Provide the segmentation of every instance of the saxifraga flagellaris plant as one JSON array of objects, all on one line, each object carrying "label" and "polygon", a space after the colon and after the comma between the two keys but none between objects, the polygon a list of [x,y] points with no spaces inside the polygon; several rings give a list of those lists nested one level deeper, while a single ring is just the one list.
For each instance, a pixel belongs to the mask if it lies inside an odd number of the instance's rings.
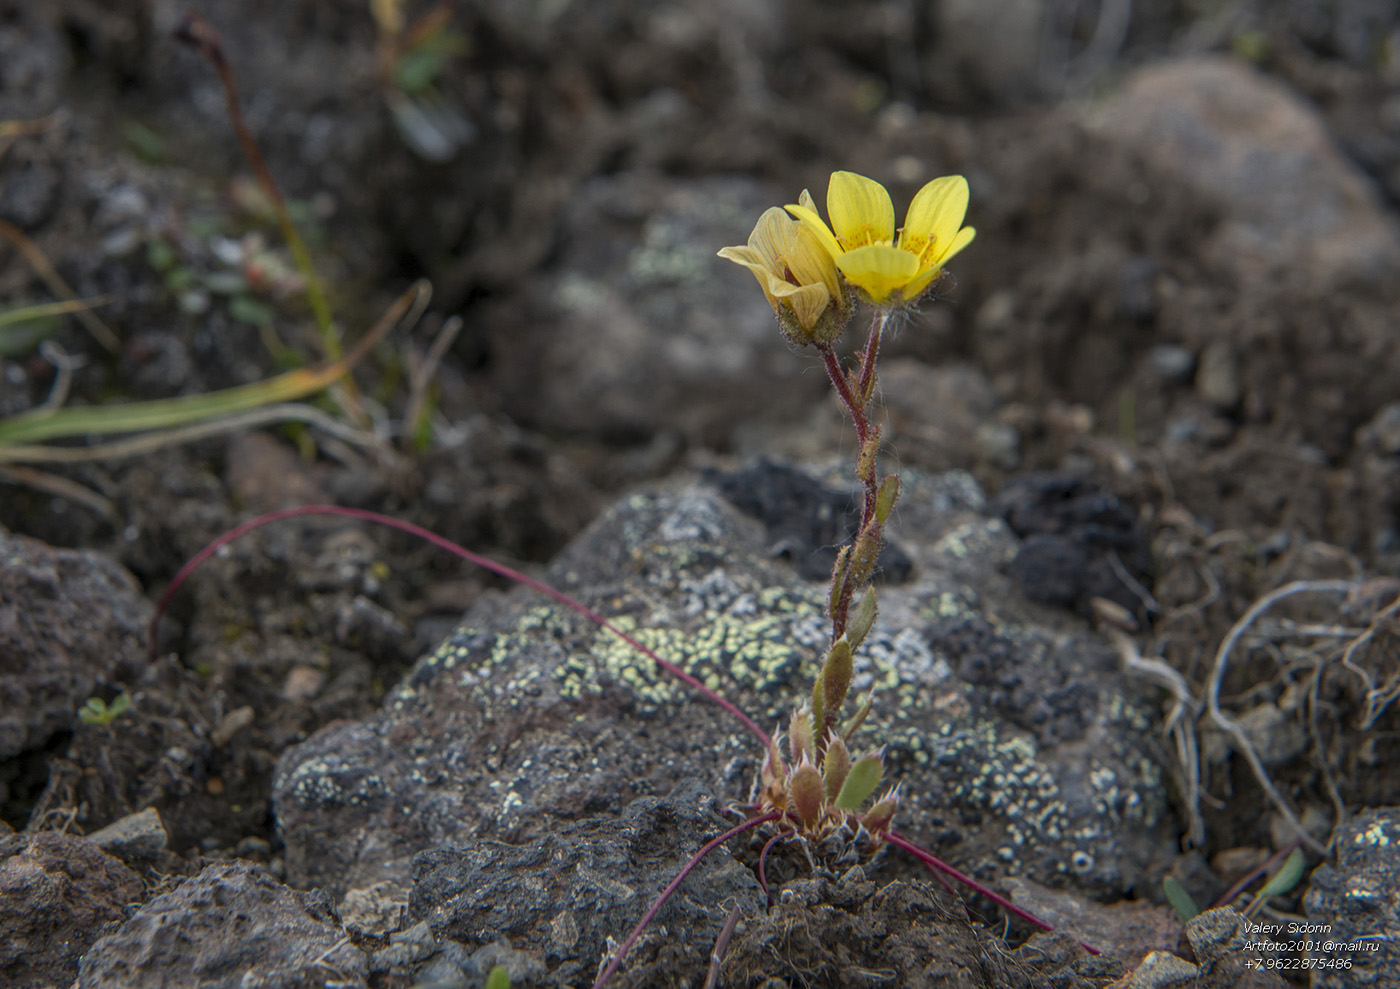
[{"label": "saxifraga flagellaris plant", "polygon": [[[851,717],[841,718],[853,676],[854,655],[873,626],[879,609],[871,582],[886,526],[900,492],[897,475],[878,475],[881,430],[866,413],[875,391],[881,338],[888,323],[928,294],[941,278],[944,264],[972,241],[976,231],[962,225],[968,202],[968,187],[961,175],[934,179],[916,195],[903,228],[896,230],[889,193],[873,179],[838,171],[831,178],[827,202],[830,227],[820,218],[806,190],[796,204],[763,213],[746,246],[724,248],[719,255],[751,269],[773,308],[783,333],[796,345],[814,347],[857,432],[859,442],[855,474],[863,489],[861,521],[853,539],[837,554],[827,606],[831,639],[809,698],[791,714],[786,733],[769,734],[731,702],[579,602],[557,590],[408,522],[365,510],[327,505],[304,506],[261,515],[229,531],[199,552],[177,573],[156,607],[149,638],[155,654],[157,624],[181,584],[214,552],[255,528],[288,518],[313,515],[350,517],[408,532],[498,575],[536,590],[616,635],[660,667],[730,713],[760,739],[766,751],[745,820],[709,841],[686,862],[601,969],[593,989],[600,989],[612,978],[647,925],[705,855],[748,831],[765,838],[758,863],[758,878],[766,891],[765,856],[778,841],[800,841],[812,863],[836,865],[869,860],[887,843],[910,853],[939,878],[950,877],[1039,929],[1052,927],[900,835],[892,826],[899,802],[898,784],[872,800],[884,780],[883,748],[852,756],[852,740],[872,710],[873,696],[862,697]],[[847,371],[834,349],[860,301],[873,309],[868,335],[854,369]]]}]

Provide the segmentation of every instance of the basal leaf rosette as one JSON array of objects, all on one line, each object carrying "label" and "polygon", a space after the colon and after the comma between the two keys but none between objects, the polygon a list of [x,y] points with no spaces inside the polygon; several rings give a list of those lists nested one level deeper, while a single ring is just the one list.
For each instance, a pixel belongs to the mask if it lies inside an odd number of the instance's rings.
[{"label": "basal leaf rosette", "polygon": [[914,197],[902,227],[896,230],[894,208],[887,189],[873,180],[853,172],[837,171],[830,177],[827,199],[830,227],[816,211],[811,195],[805,191],[797,204],[785,207],[824,247],[847,282],[876,307],[889,309],[917,301],[943,273],[944,264],[974,240],[975,228],[962,226],[970,196],[965,178],[957,175],[937,178],[924,185]]}]

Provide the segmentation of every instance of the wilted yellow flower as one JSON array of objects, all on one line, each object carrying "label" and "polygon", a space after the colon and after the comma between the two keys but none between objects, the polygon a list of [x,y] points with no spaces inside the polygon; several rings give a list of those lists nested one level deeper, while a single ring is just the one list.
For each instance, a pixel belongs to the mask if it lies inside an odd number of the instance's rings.
[{"label": "wilted yellow flower", "polygon": [[962,226],[969,198],[967,181],[961,176],[945,176],[930,181],[914,196],[903,227],[896,231],[893,206],[887,190],[881,184],[853,172],[837,171],[830,178],[827,201],[830,227],[817,214],[809,194],[804,192],[799,204],[786,207],[824,246],[845,278],[876,306],[889,307],[917,300],[941,273],[944,264],[973,240],[975,229]]},{"label": "wilted yellow flower", "polygon": [[[773,207],[764,212],[749,237],[747,246],[725,247],[718,255],[748,268],[753,272],[779,319],[780,326],[796,344],[829,343],[839,337],[851,315],[852,303],[831,255],[816,234],[779,208]],[[805,190],[800,200],[807,208],[816,206]]]}]

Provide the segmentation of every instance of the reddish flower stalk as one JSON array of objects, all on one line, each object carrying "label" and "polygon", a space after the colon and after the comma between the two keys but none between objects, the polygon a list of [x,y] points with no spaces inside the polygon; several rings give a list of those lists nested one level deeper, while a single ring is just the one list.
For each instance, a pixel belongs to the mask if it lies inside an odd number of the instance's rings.
[{"label": "reddish flower stalk", "polygon": [[770,737],[757,723],[734,704],[580,602],[546,584],[505,565],[473,552],[435,533],[409,522],[368,510],[332,505],[309,505],[280,510],[262,515],[241,524],[221,535],[194,555],[176,574],[158,601],[149,629],[149,654],[152,661],[156,659],[158,626],[174,595],[193,571],[217,551],[250,531],[284,519],[305,516],[334,516],[351,518],[391,528],[413,535],[493,573],[545,595],[615,635],[627,644],[656,663],[661,669],[680,680],[735,717],[767,745]]},{"label": "reddish flower stalk", "polygon": [[[969,888],[985,896],[1012,914],[1045,931],[1056,930],[1053,926],[1041,920],[980,883],[949,865],[892,830],[884,836],[890,843],[914,856],[935,874],[944,873]],[[1093,955],[1100,955],[1100,951],[1081,941],[1080,946]]]},{"label": "reddish flower stalk", "polygon": [[626,939],[594,984],[593,989],[601,989],[616,972],[627,954],[667,900],[672,896],[691,871],[712,851],[734,837],[782,816],[777,810],[767,814],[742,822],[707,843],[685,863],[672,880],[662,891]]},{"label": "reddish flower stalk", "polygon": [[[862,518],[856,539],[852,540],[852,546],[873,526],[877,525],[876,510],[879,481],[876,463],[879,441],[879,430],[873,430],[865,410],[874,389],[876,370],[883,328],[888,315],[878,311],[873,316],[861,361],[859,376],[854,381],[846,373],[831,344],[819,344],[818,349],[829,379],[856,429],[858,442],[857,478],[864,487]],[[846,579],[832,611],[832,642],[839,638],[847,629],[850,606],[861,582]]]}]

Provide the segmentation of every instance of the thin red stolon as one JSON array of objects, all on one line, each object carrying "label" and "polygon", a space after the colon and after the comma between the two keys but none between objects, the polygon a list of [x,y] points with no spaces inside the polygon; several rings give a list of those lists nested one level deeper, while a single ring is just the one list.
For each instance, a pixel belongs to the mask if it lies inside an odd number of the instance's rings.
[{"label": "thin red stolon", "polygon": [[771,849],[777,842],[788,839],[797,833],[793,830],[777,832],[767,840],[760,851],[757,869],[757,877],[769,905],[773,905],[773,900],[766,877],[766,859]]},{"label": "thin red stolon", "polygon": [[157,654],[157,632],[159,623],[175,593],[194,570],[220,549],[248,532],[268,524],[290,518],[315,515],[348,517],[396,529],[415,536],[489,571],[547,596],[605,629],[654,662],[663,670],[685,683],[735,717],[767,745],[771,738],[756,722],[731,702],[583,604],[546,584],[505,565],[475,553],[435,533],[409,522],[368,510],[332,505],[309,505],[274,511],[247,521],[221,535],[198,552],[177,572],[157,603],[149,631],[149,657],[153,663]]},{"label": "thin red stolon", "polygon": [[710,841],[691,857],[657,897],[642,918],[630,933],[595,983],[593,989],[601,989],[618,969],[627,954],[663,905],[678,888],[691,871],[713,850],[732,838],[770,821],[781,818],[782,812],[772,811],[764,815],[742,822]]}]

